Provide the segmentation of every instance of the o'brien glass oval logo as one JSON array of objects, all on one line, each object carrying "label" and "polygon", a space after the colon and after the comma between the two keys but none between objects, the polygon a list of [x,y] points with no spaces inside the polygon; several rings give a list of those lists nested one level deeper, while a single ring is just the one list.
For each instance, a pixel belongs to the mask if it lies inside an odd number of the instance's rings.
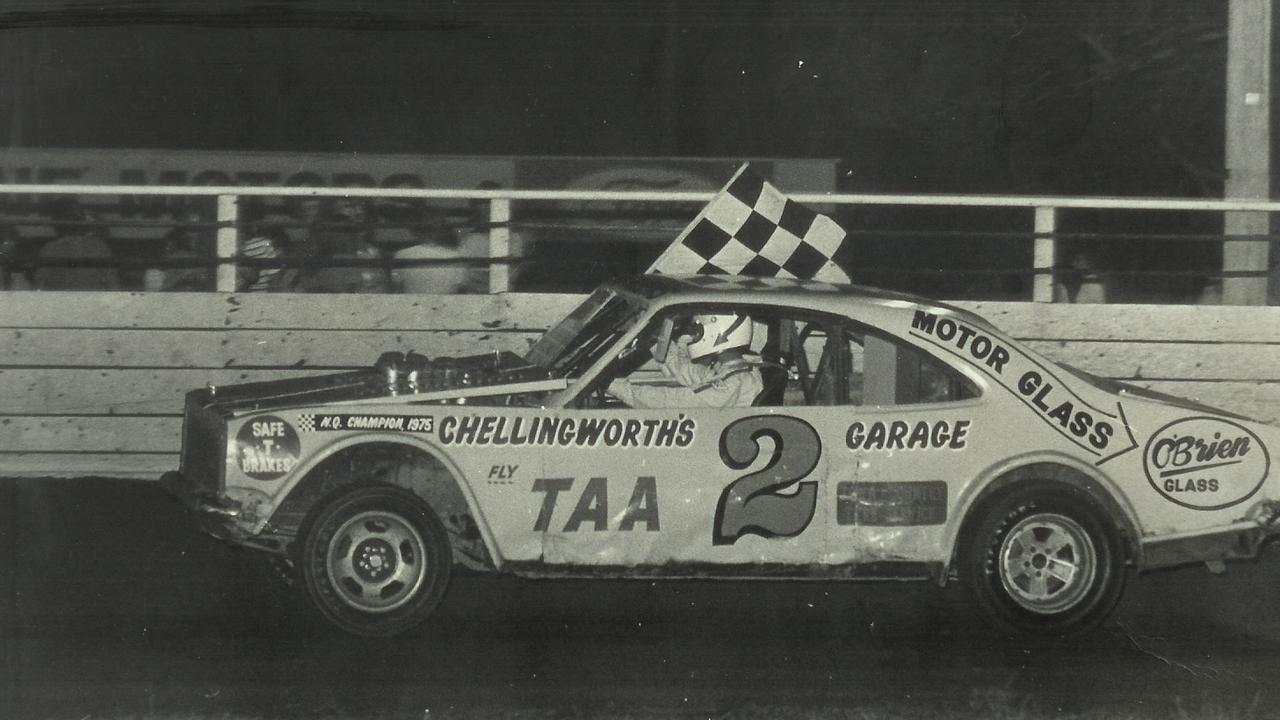
[{"label": "o'brien glass oval logo", "polygon": [[255,418],[240,428],[236,438],[236,455],[240,470],[248,477],[259,480],[273,480],[283,476],[297,464],[300,454],[299,438],[293,428],[278,417],[268,415]]},{"label": "o'brien glass oval logo", "polygon": [[1182,419],[1164,426],[1149,439],[1144,450],[1144,468],[1151,485],[1162,495],[1178,505],[1197,510],[1217,510],[1241,503],[1259,490],[1269,471],[1269,452],[1256,434],[1241,425],[1224,419],[1204,416]]}]

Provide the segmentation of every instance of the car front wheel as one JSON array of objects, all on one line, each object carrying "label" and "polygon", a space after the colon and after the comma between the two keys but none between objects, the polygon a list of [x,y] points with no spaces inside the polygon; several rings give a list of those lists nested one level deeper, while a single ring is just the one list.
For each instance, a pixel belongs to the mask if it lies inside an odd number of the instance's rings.
[{"label": "car front wheel", "polygon": [[1016,491],[986,508],[970,538],[962,566],[963,577],[983,614],[1001,629],[1017,633],[1066,635],[1084,632],[1097,626],[1110,614],[1122,595],[1126,579],[1123,548],[1118,531],[1088,499],[1063,489],[1030,488]]},{"label": "car front wheel", "polygon": [[450,577],[452,558],[447,534],[433,511],[418,496],[396,486],[363,486],[340,493],[319,506],[305,531],[301,559],[303,581],[313,603],[326,619],[346,631],[362,636],[383,637],[401,633],[421,623],[441,601]]}]

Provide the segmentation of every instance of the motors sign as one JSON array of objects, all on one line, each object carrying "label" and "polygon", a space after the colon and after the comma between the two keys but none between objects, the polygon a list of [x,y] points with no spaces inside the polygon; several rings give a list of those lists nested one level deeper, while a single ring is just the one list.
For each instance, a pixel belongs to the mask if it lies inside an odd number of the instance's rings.
[{"label": "motors sign", "polygon": [[[60,184],[154,186],[263,186],[408,189],[427,188],[473,188],[483,181],[495,182],[504,187],[511,187],[515,172],[515,158],[368,154],[331,154],[203,151],[16,149],[0,150],[0,184]],[[92,204],[117,205],[120,218],[151,218],[186,205],[185,197],[131,196],[114,199],[109,196],[94,198]],[[14,195],[9,202],[14,208],[38,207],[41,198],[31,195]]]}]

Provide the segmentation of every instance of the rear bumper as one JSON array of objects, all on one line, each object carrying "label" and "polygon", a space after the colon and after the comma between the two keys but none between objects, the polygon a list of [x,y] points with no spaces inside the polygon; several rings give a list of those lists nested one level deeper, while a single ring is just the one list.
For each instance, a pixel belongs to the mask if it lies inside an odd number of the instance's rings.
[{"label": "rear bumper", "polygon": [[1280,501],[1266,500],[1253,507],[1248,514],[1248,519],[1239,521],[1225,527],[1188,534],[1152,538],[1145,541],[1142,547],[1142,570],[1176,566],[1196,562],[1219,562],[1228,560],[1256,558],[1267,539],[1280,536]]}]

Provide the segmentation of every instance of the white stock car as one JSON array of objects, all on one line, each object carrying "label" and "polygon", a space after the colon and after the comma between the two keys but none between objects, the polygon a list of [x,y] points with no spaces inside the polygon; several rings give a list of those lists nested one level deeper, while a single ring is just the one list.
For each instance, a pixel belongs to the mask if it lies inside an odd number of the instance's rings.
[{"label": "white stock car", "polygon": [[[509,351],[446,359],[388,353],[369,371],[193,390],[186,399],[181,470],[162,477],[165,487],[196,509],[207,532],[285,559],[323,616],[346,631],[367,635],[395,635],[423,621],[440,601],[455,565],[527,576],[916,579],[967,583],[984,614],[1005,632],[1068,633],[1091,628],[1113,609],[1132,570],[1255,556],[1264,540],[1280,529],[1280,481],[1271,472],[1270,451],[1280,446],[1280,429],[1196,404],[1095,378],[1037,355],[972,313],[909,296],[821,283],[704,276],[645,276],[601,287],[521,357]],[[666,344],[677,317],[722,310],[744,312],[754,321],[764,389],[753,407],[634,409],[619,405],[603,391],[614,377],[662,382],[651,355]]]}]

